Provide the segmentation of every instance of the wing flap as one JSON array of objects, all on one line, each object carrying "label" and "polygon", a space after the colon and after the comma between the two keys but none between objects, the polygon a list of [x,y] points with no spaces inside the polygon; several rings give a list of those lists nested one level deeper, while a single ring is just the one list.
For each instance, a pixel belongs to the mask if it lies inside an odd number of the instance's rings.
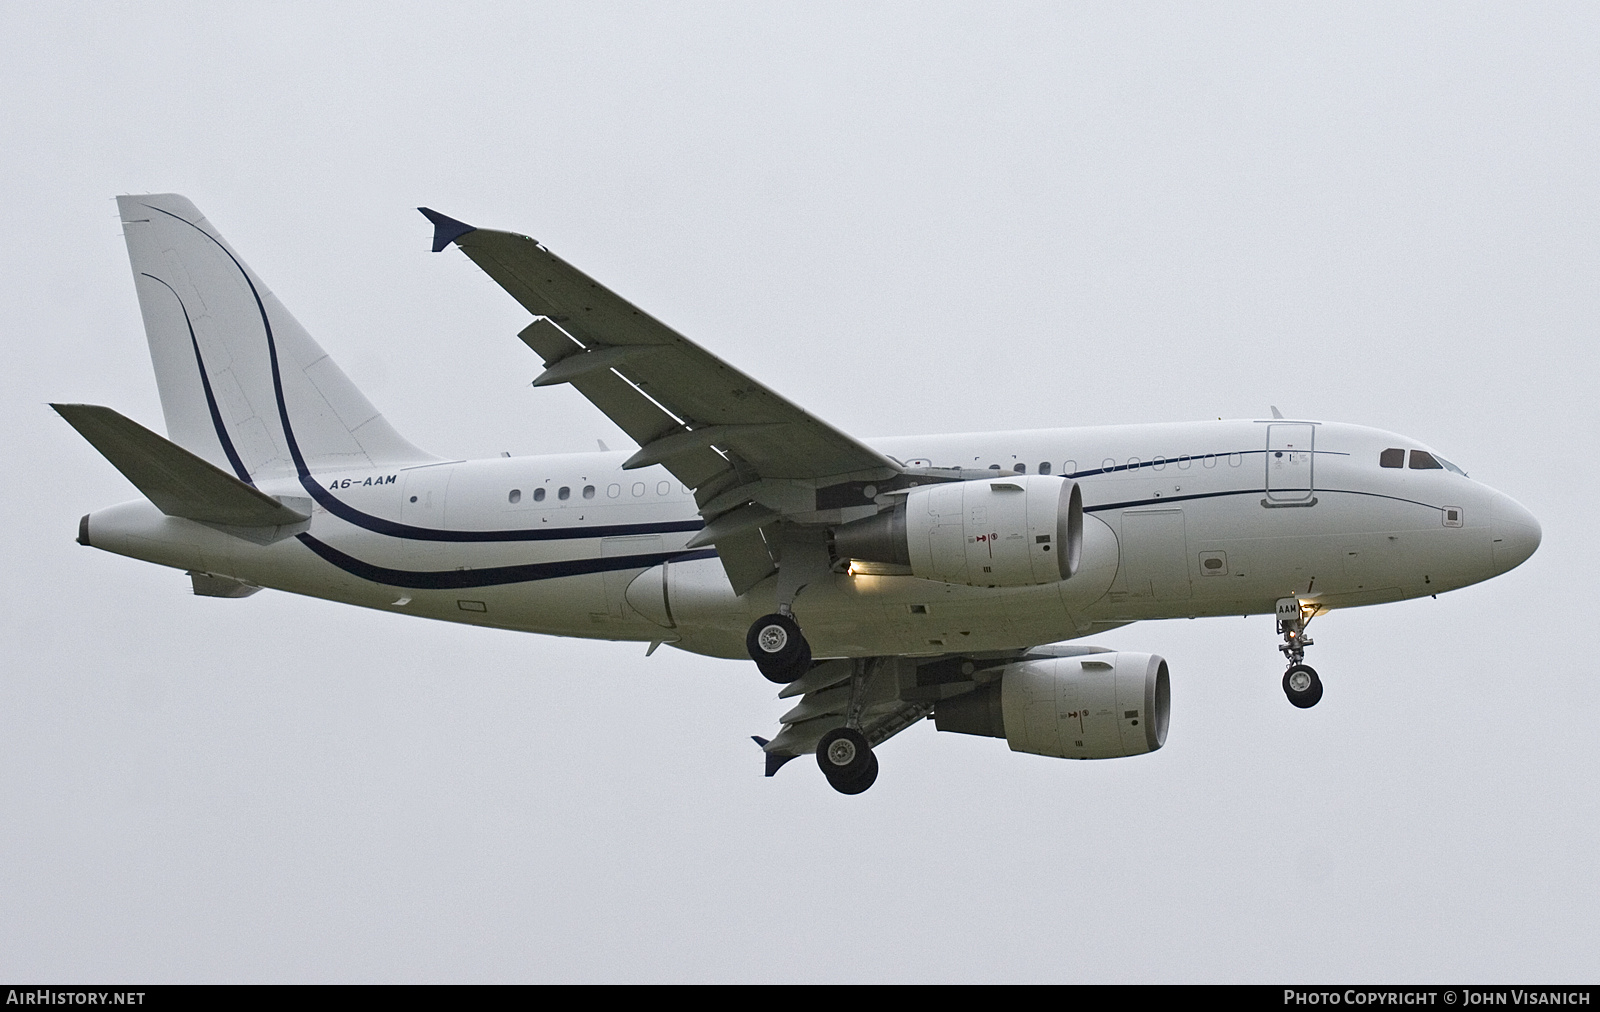
[{"label": "wing flap", "polygon": [[771,555],[760,529],[747,529],[719,537],[713,544],[736,595],[742,595],[776,571]]},{"label": "wing flap", "polygon": [[902,656],[825,660],[779,694],[779,699],[801,696],[801,700],[780,718],[781,730],[763,746],[768,755],[793,756],[814,752],[823,734],[852,722],[874,747],[931,714],[935,705],[930,702],[902,698],[902,680],[908,676],[915,683],[915,662]]}]

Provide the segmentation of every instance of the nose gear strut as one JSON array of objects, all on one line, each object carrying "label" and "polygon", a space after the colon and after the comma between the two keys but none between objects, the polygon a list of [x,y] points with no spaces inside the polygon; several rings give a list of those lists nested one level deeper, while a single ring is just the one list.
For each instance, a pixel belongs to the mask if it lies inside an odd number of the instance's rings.
[{"label": "nose gear strut", "polygon": [[1303,663],[1306,649],[1315,642],[1304,634],[1311,621],[1323,609],[1315,604],[1303,604],[1297,597],[1287,597],[1276,601],[1277,631],[1286,641],[1278,647],[1289,663],[1281,685],[1290,703],[1299,708],[1310,708],[1322,698],[1323,688],[1315,669]]}]

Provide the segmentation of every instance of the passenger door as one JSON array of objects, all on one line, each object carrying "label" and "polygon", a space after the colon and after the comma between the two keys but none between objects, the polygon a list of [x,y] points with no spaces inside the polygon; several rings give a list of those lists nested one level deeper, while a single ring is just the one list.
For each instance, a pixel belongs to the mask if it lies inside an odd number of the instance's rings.
[{"label": "passenger door", "polygon": [[1265,469],[1265,489],[1268,504],[1299,505],[1310,505],[1314,503],[1314,448],[1315,426],[1309,423],[1269,423]]}]

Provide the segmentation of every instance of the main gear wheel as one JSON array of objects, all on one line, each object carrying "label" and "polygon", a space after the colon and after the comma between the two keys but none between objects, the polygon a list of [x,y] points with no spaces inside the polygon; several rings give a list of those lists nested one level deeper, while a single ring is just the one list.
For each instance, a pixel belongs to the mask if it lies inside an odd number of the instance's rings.
[{"label": "main gear wheel", "polygon": [[757,620],[749,629],[746,640],[747,650],[761,672],[770,681],[781,684],[790,684],[810,669],[811,661],[811,650],[797,623],[790,614],[773,613]]}]

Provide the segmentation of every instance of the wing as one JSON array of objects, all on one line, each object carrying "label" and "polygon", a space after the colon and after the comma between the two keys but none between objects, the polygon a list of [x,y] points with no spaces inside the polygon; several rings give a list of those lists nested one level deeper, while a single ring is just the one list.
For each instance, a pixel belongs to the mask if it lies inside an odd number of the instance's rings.
[{"label": "wing", "polygon": [[[773,739],[754,738],[766,754],[766,776],[773,776],[788,760],[814,752],[821,738],[834,728],[848,725],[858,728],[873,747],[929,716],[947,703],[995,684],[1000,668],[1020,660],[1053,657],[1072,657],[1109,652],[1102,646],[1057,643],[1010,651],[990,652],[978,655],[949,654],[923,657],[881,656],[824,660],[778,692],[781,701],[801,697],[780,719],[782,727]],[[940,723],[940,730],[989,735],[990,731],[953,724]]]},{"label": "wing", "polygon": [[662,465],[693,490],[707,526],[695,542],[716,545],[736,592],[741,593],[774,570],[761,529],[782,519],[806,522],[833,501],[826,490],[855,485],[858,500],[860,483],[891,480],[902,473],[900,465],[810,414],[692,342],[579,271],[525,235],[474,228],[426,208],[419,209],[435,224],[434,252],[453,243],[537,318],[519,335],[547,366],[534,385],[570,383],[641,446],[623,467]]},{"label": "wing", "polygon": [[773,740],[757,739],[769,757],[767,775],[772,775],[787,759],[814,752],[821,737],[834,728],[850,724],[860,729],[874,747],[932,713],[939,694],[919,687],[918,665],[913,659],[900,657],[870,657],[825,660],[778,693],[781,700],[800,696],[801,700],[780,718],[781,730]]}]

